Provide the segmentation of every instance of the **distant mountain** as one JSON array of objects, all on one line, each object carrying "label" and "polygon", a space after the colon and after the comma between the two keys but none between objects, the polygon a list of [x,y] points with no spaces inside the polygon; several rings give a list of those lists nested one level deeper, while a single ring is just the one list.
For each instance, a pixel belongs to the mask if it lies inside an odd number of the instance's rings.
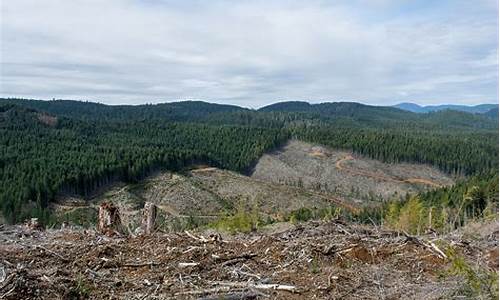
[{"label": "distant mountain", "polygon": [[375,106],[367,105],[355,102],[328,102],[316,104],[311,104],[307,102],[293,101],[289,101],[272,104],[261,108],[258,111],[265,112],[291,112],[310,113],[318,115],[324,118],[328,118],[345,117],[352,118],[356,120],[380,120],[384,119],[397,120],[415,120],[419,117],[413,113],[401,110],[393,107]]},{"label": "distant mountain", "polygon": [[497,107],[492,109],[491,109],[484,113],[482,114],[490,118],[498,120],[499,118],[499,108]]},{"label": "distant mountain", "polygon": [[311,111],[313,106],[309,103],[304,101],[284,101],[286,102],[281,102],[268,105],[263,107],[259,109],[259,111],[272,112],[300,112]]},{"label": "distant mountain", "polygon": [[16,99],[12,98],[4,99],[0,99],[0,105],[6,105],[8,104],[21,106],[56,115],[78,119],[91,120],[100,120],[105,119],[110,120],[136,120],[159,119],[174,121],[189,121],[204,117],[213,114],[248,111],[248,109],[232,105],[217,104],[200,101],[184,101],[168,103],[135,105],[107,105],[99,103],[68,100],[57,100],[45,101],[26,99]]},{"label": "distant mountain", "polygon": [[421,106],[417,104],[413,103],[401,103],[393,106],[400,109],[417,113],[423,113],[439,111],[444,110],[453,110],[466,112],[473,113],[485,113],[492,109],[497,108],[498,110],[498,104],[482,104],[474,106],[458,105],[449,104],[443,105],[437,105]]},{"label": "distant mountain", "polygon": [[301,124],[305,123],[309,124],[325,122],[329,124],[344,127],[357,127],[364,126],[385,128],[407,126],[450,128],[471,128],[494,129],[498,128],[498,123],[494,121],[495,112],[489,116],[454,110],[442,110],[425,113],[417,113],[400,109],[395,107],[379,106],[374,106],[353,102],[329,102],[314,104],[298,101],[291,101],[272,104],[256,110],[248,109],[232,105],[225,105],[196,101],[187,101],[156,104],[134,105],[108,105],[96,103],[67,100],[58,100],[46,101],[22,99],[0,99],[0,106],[8,107],[12,105],[38,111],[37,119],[49,120],[51,118],[39,116],[51,116],[82,121],[96,121],[117,122],[145,121],[154,120],[158,121],[204,123],[214,125],[236,125],[279,128],[294,123]]},{"label": "distant mountain", "polygon": [[399,104],[392,106],[403,110],[414,112],[417,113],[425,113],[429,111],[426,108],[414,103],[399,103]]}]

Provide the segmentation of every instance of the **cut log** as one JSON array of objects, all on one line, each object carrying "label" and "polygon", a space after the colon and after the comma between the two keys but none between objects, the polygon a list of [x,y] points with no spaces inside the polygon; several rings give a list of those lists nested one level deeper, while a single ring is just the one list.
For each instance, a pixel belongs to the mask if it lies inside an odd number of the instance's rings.
[{"label": "cut log", "polygon": [[99,206],[98,225],[97,230],[101,233],[105,234],[112,233],[118,230],[118,229],[121,224],[118,208],[109,202],[104,202]]},{"label": "cut log", "polygon": [[142,229],[144,234],[150,234],[154,232],[157,209],[155,204],[151,202],[146,202],[144,206],[143,212],[142,225]]}]

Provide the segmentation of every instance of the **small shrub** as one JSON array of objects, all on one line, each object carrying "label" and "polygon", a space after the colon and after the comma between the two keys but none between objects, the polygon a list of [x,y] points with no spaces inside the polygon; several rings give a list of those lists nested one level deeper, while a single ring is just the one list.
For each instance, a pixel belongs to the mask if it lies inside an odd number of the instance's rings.
[{"label": "small shrub", "polygon": [[313,212],[311,209],[307,208],[301,208],[297,210],[291,212],[290,215],[289,219],[291,223],[293,223],[307,221],[313,218],[314,216]]},{"label": "small shrub", "polygon": [[261,223],[258,214],[255,210],[249,212],[242,208],[240,208],[236,214],[224,216],[210,225],[211,227],[230,232],[231,233],[241,232],[246,233],[256,230]]},{"label": "small shrub", "polygon": [[83,276],[79,275],[75,282],[75,285],[70,289],[66,295],[65,299],[89,299],[92,288],[84,279]]},{"label": "small shrub", "polygon": [[476,299],[498,299],[499,295],[498,284],[498,273],[481,268],[477,266],[475,267],[466,262],[464,258],[456,253],[453,248],[448,248],[447,254],[451,261],[451,267],[448,271],[450,275],[460,276],[465,279],[465,285],[463,285],[460,292],[469,297]]}]

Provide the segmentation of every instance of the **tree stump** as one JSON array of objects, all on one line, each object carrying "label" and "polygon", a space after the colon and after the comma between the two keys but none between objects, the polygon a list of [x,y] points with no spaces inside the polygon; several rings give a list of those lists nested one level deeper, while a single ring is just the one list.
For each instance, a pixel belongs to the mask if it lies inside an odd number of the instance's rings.
[{"label": "tree stump", "polygon": [[142,225],[142,230],[144,234],[150,234],[154,232],[157,209],[155,204],[151,202],[146,202],[144,206],[143,212]]},{"label": "tree stump", "polygon": [[112,233],[118,230],[118,229],[121,224],[118,208],[111,203],[105,202],[100,205],[99,209],[98,222],[98,226],[97,230],[101,233],[105,234]]}]

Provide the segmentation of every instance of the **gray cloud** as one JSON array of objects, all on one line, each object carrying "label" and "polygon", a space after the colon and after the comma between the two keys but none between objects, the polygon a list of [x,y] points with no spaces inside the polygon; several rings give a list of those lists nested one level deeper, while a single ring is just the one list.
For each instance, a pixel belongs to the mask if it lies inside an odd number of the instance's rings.
[{"label": "gray cloud", "polygon": [[415,101],[423,104],[452,102],[469,104],[498,101],[498,4],[494,1],[397,1],[393,0],[313,1],[209,1],[71,0],[18,0],[2,2],[1,34],[1,96],[84,99],[113,104],[126,103],[161,102],[183,99],[199,99],[255,107],[285,99],[317,101],[351,100],[374,104],[390,104],[402,101]]}]

